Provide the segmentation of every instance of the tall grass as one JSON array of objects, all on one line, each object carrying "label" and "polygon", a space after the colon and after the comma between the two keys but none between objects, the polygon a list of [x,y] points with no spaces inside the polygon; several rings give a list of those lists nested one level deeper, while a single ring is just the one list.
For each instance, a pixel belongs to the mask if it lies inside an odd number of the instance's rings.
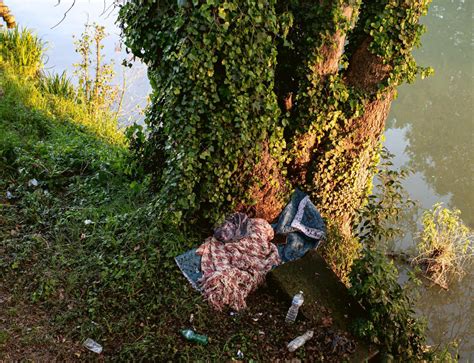
[{"label": "tall grass", "polygon": [[3,71],[1,88],[10,90],[10,93],[15,93],[16,97],[27,107],[51,116],[51,120],[56,120],[59,122],[66,122],[83,127],[90,132],[114,144],[124,144],[124,136],[122,131],[117,128],[117,119],[112,112],[101,112],[98,118],[92,118],[88,111],[88,106],[83,103],[78,103],[74,97],[67,97],[63,94],[50,93],[47,89],[37,85],[48,81],[26,78],[19,75],[10,67],[4,67]]},{"label": "tall grass", "polygon": [[15,28],[11,30],[0,30],[0,68],[3,72],[2,87],[16,93],[20,101],[29,108],[51,115],[51,119],[63,120],[84,127],[93,133],[115,144],[124,144],[123,133],[117,128],[117,116],[108,109],[101,110],[91,117],[89,104],[78,102],[76,89],[65,73],[59,74],[49,74],[44,72],[42,60],[45,48],[42,40],[30,30],[26,28]]},{"label": "tall grass", "polygon": [[38,85],[40,90],[47,93],[72,99],[76,98],[76,91],[74,86],[65,71],[60,74],[55,73],[53,74],[48,73],[42,74],[39,79]]},{"label": "tall grass", "polygon": [[433,209],[425,211],[423,215],[423,230],[418,237],[417,249],[418,255],[413,259],[412,263],[420,266],[428,278],[442,287],[447,289],[450,281],[456,277],[459,279],[463,277],[467,266],[473,262],[474,258],[474,236],[472,232],[461,220],[459,210],[451,210],[443,207],[439,203],[434,205]]},{"label": "tall grass", "polygon": [[45,45],[43,41],[35,34],[30,30],[26,28],[20,28],[16,27],[12,30],[0,29],[0,62],[8,64],[14,69],[17,74],[28,77],[37,75],[41,69],[43,64],[42,61]]}]

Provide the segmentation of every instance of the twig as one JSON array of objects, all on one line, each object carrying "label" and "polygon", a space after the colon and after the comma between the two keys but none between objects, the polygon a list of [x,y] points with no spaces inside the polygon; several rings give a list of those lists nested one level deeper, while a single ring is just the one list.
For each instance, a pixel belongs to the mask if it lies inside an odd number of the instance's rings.
[{"label": "twig", "polygon": [[123,102],[126,86],[126,77],[125,70],[123,70],[123,81],[121,93],[119,100],[118,106],[116,114],[116,118],[118,118],[122,108]]},{"label": "twig", "polygon": [[421,276],[437,285],[438,286],[442,288],[447,291],[449,291],[449,288],[447,286],[443,285],[440,283],[427,276],[426,274],[422,273]]},{"label": "twig", "polygon": [[[72,4],[71,5],[66,11],[63,15],[63,17],[57,24],[50,28],[53,29],[60,25],[65,19],[68,13],[74,6],[76,2],[76,0],[73,0]],[[58,0],[58,4],[56,6],[60,4],[60,0]]]}]

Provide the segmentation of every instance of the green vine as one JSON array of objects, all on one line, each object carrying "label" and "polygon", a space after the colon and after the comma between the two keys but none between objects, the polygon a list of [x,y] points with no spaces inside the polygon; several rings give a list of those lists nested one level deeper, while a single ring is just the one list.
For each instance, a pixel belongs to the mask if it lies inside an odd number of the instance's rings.
[{"label": "green vine", "polygon": [[[153,175],[153,184],[157,192],[156,209],[165,211],[175,222],[199,216],[204,220],[214,222],[222,218],[225,213],[240,206],[253,204],[252,186],[266,183],[283,190],[299,187],[308,192],[326,217],[335,220],[362,207],[371,189],[370,177],[379,159],[378,133],[360,136],[355,125],[364,114],[368,105],[378,99],[391,98],[396,86],[406,81],[411,82],[418,73],[424,76],[431,71],[417,66],[410,51],[418,44],[423,28],[417,21],[426,11],[429,1],[387,0],[369,1],[327,0],[319,2],[304,0],[279,1],[275,0],[196,0],[190,1],[132,0],[121,7],[119,18],[127,48],[149,65],[149,78],[153,88],[152,104],[147,117],[147,131],[134,129],[129,134],[145,169]],[[369,51],[389,67],[388,76],[377,83],[377,92],[364,90],[348,82],[347,75],[355,51],[369,37]],[[321,72],[331,52],[344,42],[347,34],[348,43],[343,55],[336,59],[331,72]],[[256,167],[266,168],[263,154],[268,150],[279,177],[270,173],[266,176],[255,173]],[[365,172],[367,182],[360,181]]]},{"label": "green vine", "polygon": [[276,16],[275,1],[208,1],[193,1],[192,6],[178,8],[175,2],[130,2],[121,8],[120,18],[124,20],[124,35],[131,50],[149,64],[149,75],[153,88],[153,106],[147,120],[151,156],[152,166],[163,205],[174,213],[177,222],[182,218],[182,211],[191,212],[201,210],[205,219],[217,220],[227,211],[235,207],[236,203],[249,200],[246,187],[252,182],[252,169],[258,162],[265,142],[269,139],[271,149],[276,156],[283,147],[278,121],[280,112],[273,88],[277,53],[274,40],[284,34],[291,21],[290,17]]},{"label": "green vine", "polygon": [[[350,44],[356,44],[368,35],[372,38],[370,45],[370,50],[384,59],[384,63],[392,65],[392,70],[389,77],[380,85],[380,89],[387,87],[395,87],[405,82],[412,83],[419,76],[425,78],[433,73],[433,69],[429,67],[422,67],[418,66],[411,51],[421,45],[421,37],[426,30],[425,26],[419,23],[420,17],[426,15],[431,0],[419,0],[415,1],[407,0],[379,0],[377,1],[363,1],[360,12],[361,16],[357,26],[349,39]],[[353,51],[353,47],[349,47],[349,53]]]}]

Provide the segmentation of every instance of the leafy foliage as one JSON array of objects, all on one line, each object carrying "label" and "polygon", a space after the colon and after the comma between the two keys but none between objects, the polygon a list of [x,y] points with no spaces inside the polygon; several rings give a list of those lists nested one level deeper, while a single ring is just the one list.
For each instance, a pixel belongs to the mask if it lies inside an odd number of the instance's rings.
[{"label": "leafy foliage", "polygon": [[429,67],[419,67],[416,63],[411,50],[421,45],[420,40],[422,35],[426,30],[423,24],[419,24],[419,18],[427,13],[431,0],[423,0],[417,1],[405,0],[399,1],[386,0],[382,1],[363,1],[360,11],[361,17],[355,30],[351,35],[350,42],[355,43],[360,39],[368,34],[374,39],[370,44],[370,48],[373,53],[383,57],[386,63],[392,66],[391,75],[379,86],[381,88],[397,86],[405,82],[412,83],[419,74],[423,78],[433,73],[433,69]]},{"label": "leafy foliage", "polygon": [[465,272],[465,268],[473,261],[474,256],[473,235],[471,230],[464,224],[460,218],[460,211],[443,208],[441,204],[435,204],[432,210],[425,211],[422,219],[423,229],[418,238],[416,247],[418,255],[413,259],[413,263],[421,266],[424,272],[436,283],[447,288],[449,281],[455,277],[462,278]]},{"label": "leafy foliage", "polygon": [[154,90],[152,107],[147,119],[149,146],[143,160],[154,168],[155,184],[159,186],[159,208],[168,210],[176,221],[180,221],[182,213],[201,210],[204,218],[217,220],[238,203],[249,198],[246,193],[253,180],[253,171],[268,140],[272,154],[277,158],[282,147],[281,130],[278,123],[279,111],[273,87],[276,58],[275,40],[287,30],[289,20],[276,14],[275,8],[276,0],[238,3],[231,1],[222,2],[209,0],[204,2],[194,1],[192,6],[179,8],[175,1],[155,2],[129,2],[121,8],[120,15],[127,44],[133,52],[149,64],[149,77]]},{"label": "leafy foliage", "polygon": [[397,170],[393,169],[393,164],[391,160],[394,155],[389,152],[386,148],[382,148],[380,153],[382,162],[378,165],[375,176],[376,182],[376,186],[373,193],[368,198],[367,203],[359,212],[355,223],[356,237],[363,241],[366,246],[381,248],[387,247],[387,243],[404,234],[407,230],[406,226],[401,226],[401,222],[408,213],[414,213],[416,204],[408,195],[402,184],[409,174],[409,170],[403,169]]},{"label": "leafy foliage", "polygon": [[[308,192],[325,216],[337,222],[345,214],[358,208],[371,190],[371,183],[358,183],[358,176],[368,168],[369,175],[378,161],[378,145],[368,139],[354,141],[361,150],[351,150],[351,138],[358,138],[351,123],[363,114],[366,103],[380,96],[387,87],[392,88],[411,77],[395,75],[404,67],[413,68],[412,49],[419,44],[420,27],[417,20],[426,10],[428,2],[403,3],[403,11],[396,12],[392,1],[380,1],[375,8],[370,2],[327,1],[323,2],[261,0],[257,1],[233,1],[197,0],[180,3],[173,1],[128,1],[120,9],[119,22],[122,26],[125,43],[133,54],[148,64],[150,81],[154,90],[152,104],[147,117],[148,134],[143,142],[135,143],[137,157],[142,159],[143,169],[153,175],[152,185],[158,190],[156,208],[167,212],[176,223],[186,216],[199,216],[214,223],[228,211],[240,206],[253,204],[252,185],[271,184],[284,195],[287,190],[297,186]],[[393,68],[388,79],[397,78],[397,82],[381,85],[378,94],[365,93],[348,84],[344,77],[348,64],[347,56],[342,57],[335,72],[322,77],[317,71],[334,45],[334,34],[353,33],[353,47],[360,46],[361,36],[372,37],[371,49]],[[365,25],[378,20],[388,24],[410,23],[401,38],[392,30],[384,32],[386,45]],[[254,171],[268,150],[276,172],[263,176]],[[292,169],[298,159],[309,157],[304,178],[295,177]],[[345,17],[344,8],[352,6],[355,15],[360,5],[361,15],[355,29],[350,31],[356,17]],[[281,98],[291,93],[294,107],[289,111],[282,106]]]},{"label": "leafy foliage", "polygon": [[387,359],[399,361],[419,361],[425,358],[423,347],[425,343],[424,332],[424,325],[416,318],[408,292],[398,284],[398,272],[392,261],[388,260],[383,254],[373,249],[365,249],[362,257],[354,262],[349,277],[351,285],[350,291],[355,298],[359,300],[368,313],[368,319],[359,321],[355,327],[356,334],[378,344],[384,349]]},{"label": "leafy foliage", "polygon": [[15,27],[13,30],[1,29],[0,34],[0,62],[7,63],[16,69],[19,75],[20,74],[28,77],[37,75],[42,65],[42,60],[44,48],[44,44],[38,36],[26,28],[21,28]]}]

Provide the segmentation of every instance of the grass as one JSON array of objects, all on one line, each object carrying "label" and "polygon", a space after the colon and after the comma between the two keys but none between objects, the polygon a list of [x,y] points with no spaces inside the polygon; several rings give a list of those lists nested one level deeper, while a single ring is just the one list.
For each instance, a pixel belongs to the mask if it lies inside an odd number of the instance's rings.
[{"label": "grass", "polygon": [[464,276],[467,266],[472,263],[474,256],[473,235],[469,228],[465,226],[460,217],[460,211],[443,208],[441,204],[436,204],[432,210],[425,211],[423,215],[423,230],[418,237],[417,248],[417,255],[412,261],[413,264],[420,266],[427,277],[440,286],[447,289],[450,281],[456,278],[460,279]]},{"label": "grass", "polygon": [[60,96],[66,99],[74,99],[76,94],[75,89],[70,79],[64,70],[60,75],[55,73],[53,74],[43,74],[39,79],[38,87],[43,93],[50,94]]},{"label": "grass", "polygon": [[21,29],[17,27],[12,30],[7,30],[3,28],[0,31],[0,61],[9,64],[15,69],[18,74],[29,77],[34,76],[42,66],[42,60],[44,45],[40,38],[26,28]]},{"label": "grass", "polygon": [[[91,121],[84,106],[63,92],[41,87],[41,68],[30,69],[30,77],[24,77],[10,61],[3,59],[0,64],[0,298],[5,308],[0,311],[1,349],[0,360],[19,360],[32,359],[47,360],[95,359],[95,355],[80,346],[86,338],[92,338],[104,346],[104,357],[125,360],[140,359],[161,361],[230,360],[241,350],[247,359],[266,361],[277,358],[311,357],[332,361],[340,361],[340,353],[333,353],[331,345],[337,330],[310,319],[288,327],[283,323],[289,301],[283,300],[264,287],[250,297],[249,310],[230,317],[229,312],[215,313],[190,286],[174,263],[174,256],[200,243],[205,235],[188,226],[170,227],[162,220],[158,220],[149,204],[152,197],[148,190],[146,178],[132,177],[130,156],[122,132],[117,130],[116,119],[104,113],[99,120]],[[294,353],[287,353],[286,343],[311,328],[319,332],[305,347]],[[184,341],[178,330],[189,327],[209,336],[210,344],[205,347]]]}]

